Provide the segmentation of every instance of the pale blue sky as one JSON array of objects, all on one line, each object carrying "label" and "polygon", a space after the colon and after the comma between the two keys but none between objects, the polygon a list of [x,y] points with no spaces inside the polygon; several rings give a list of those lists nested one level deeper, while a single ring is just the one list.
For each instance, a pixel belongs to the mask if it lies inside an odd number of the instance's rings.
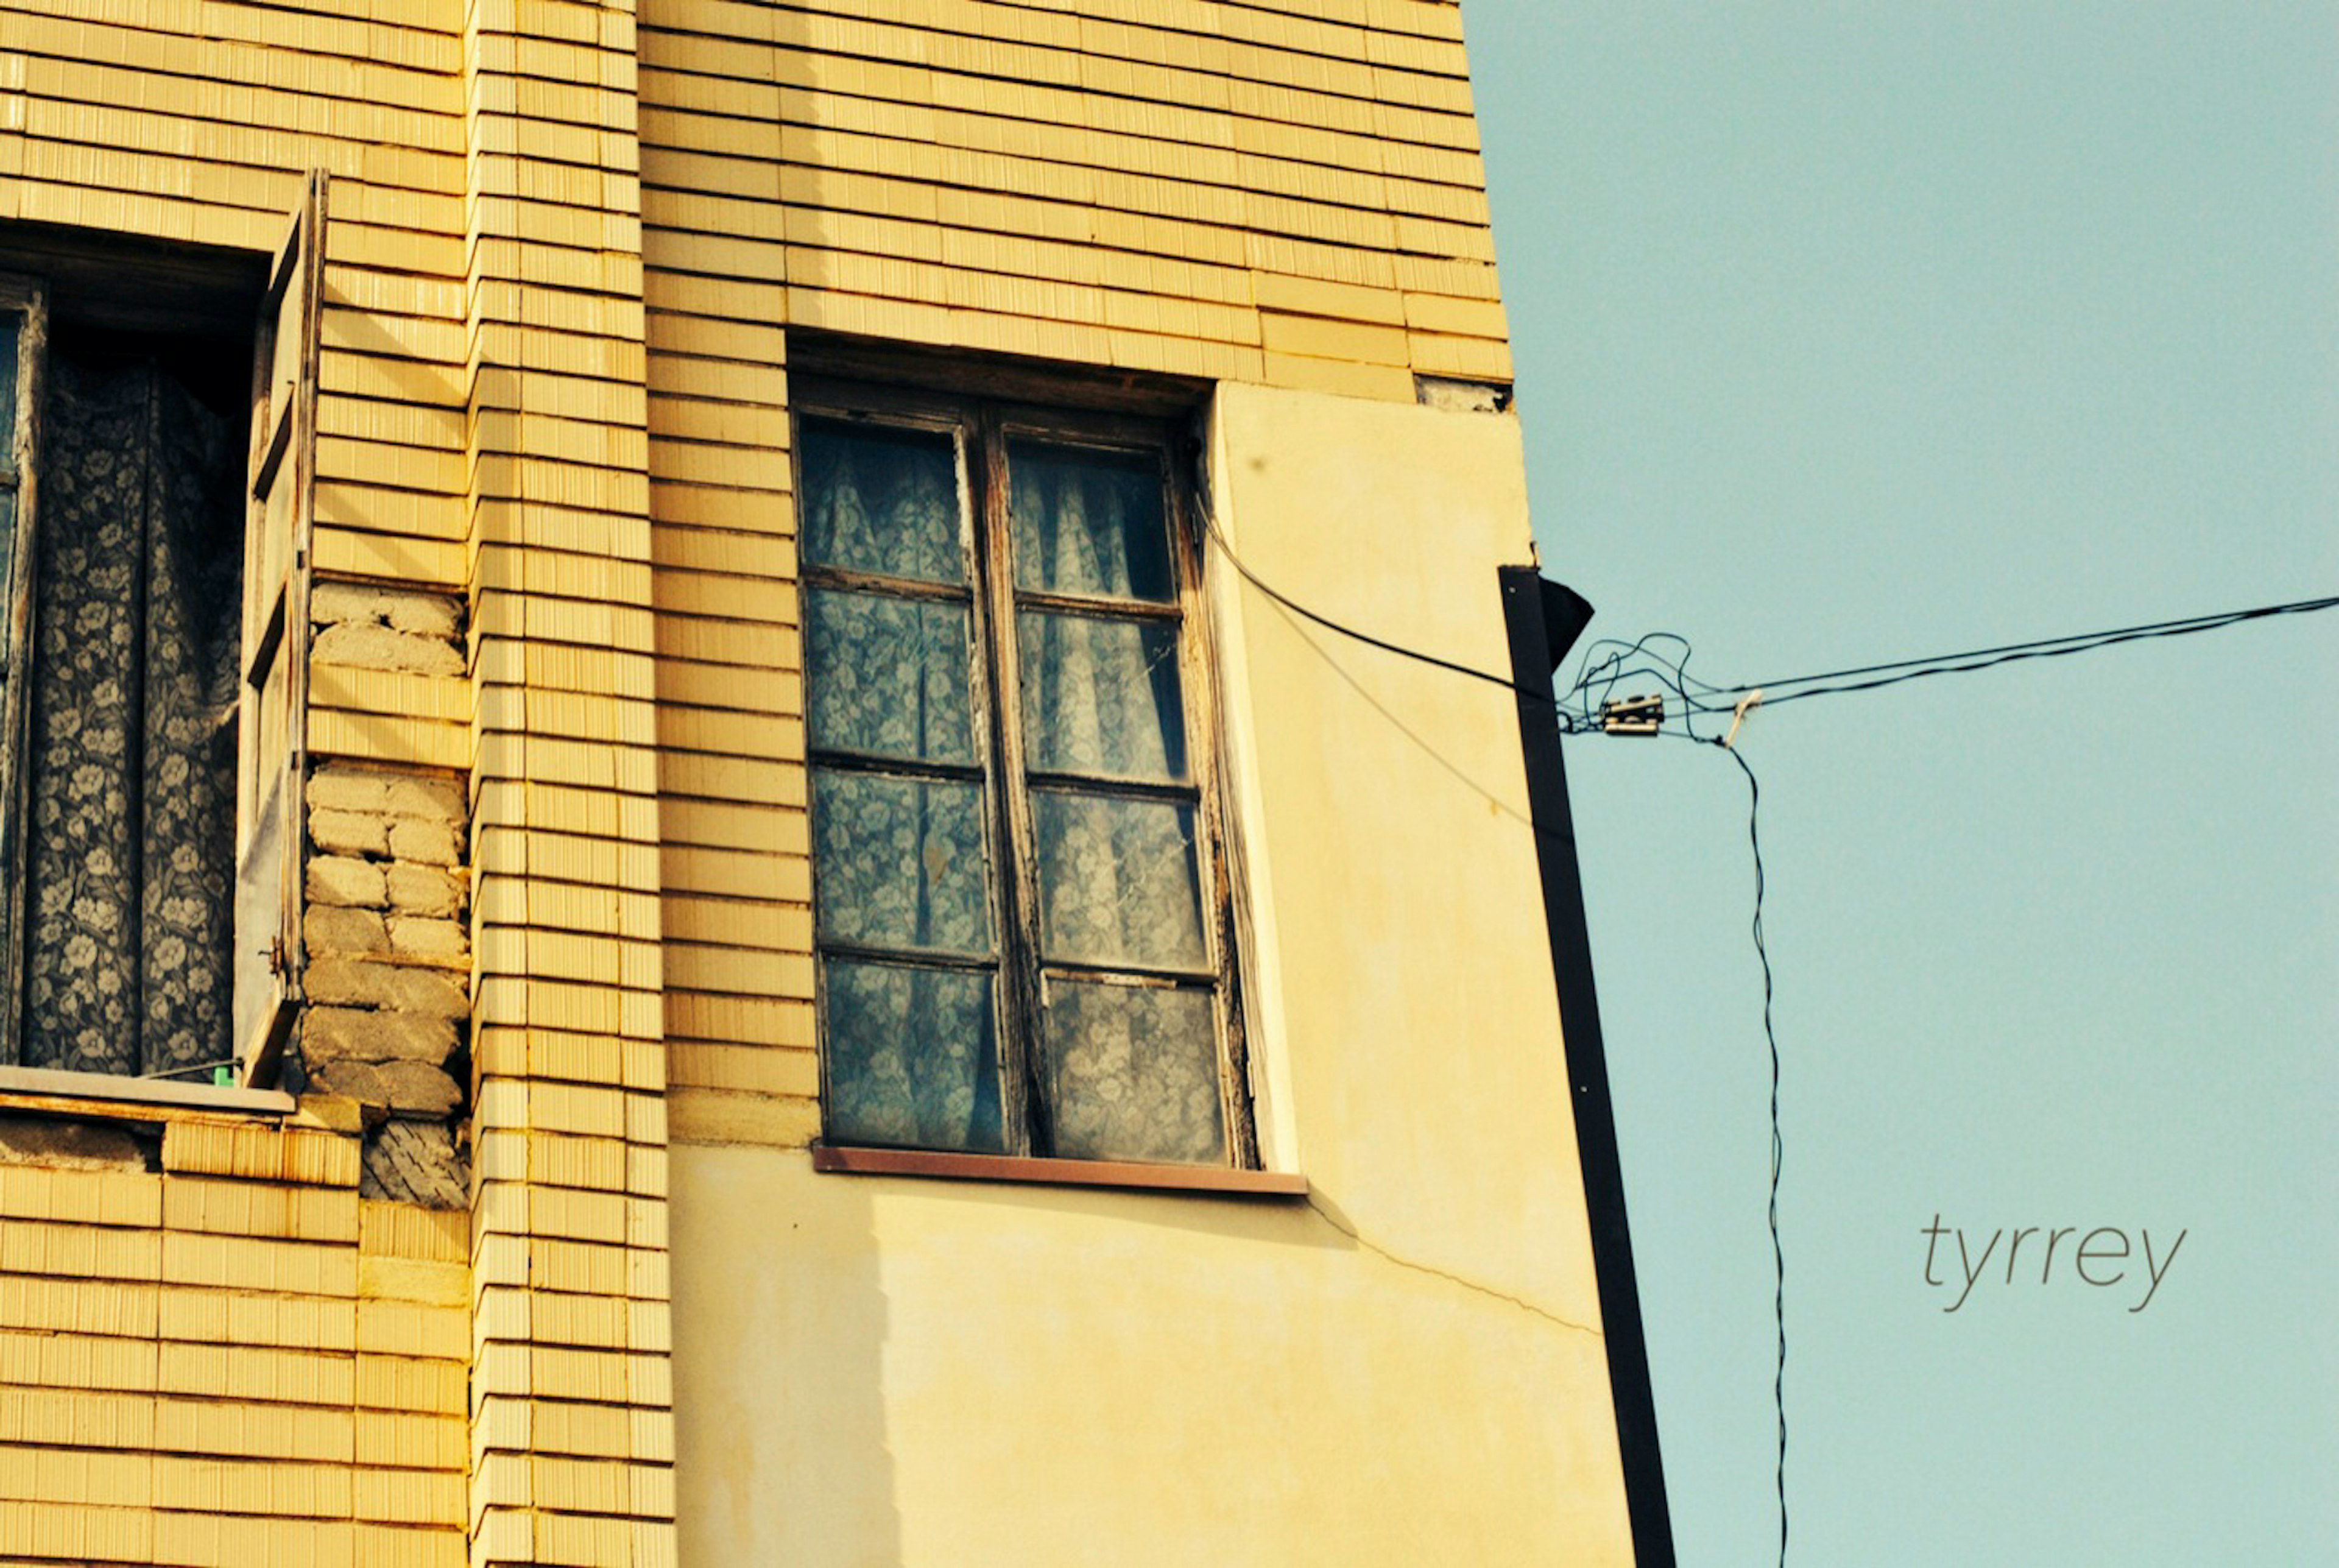
[{"label": "pale blue sky", "polygon": [[[2339,19],[2329,5],[1672,4],[1638,0],[1466,0],[1545,568],[1599,606],[1590,636],[1686,633],[1705,678],[1726,684],[2339,592]],[[2339,1025],[2339,611],[1781,707],[1753,720],[1784,1070],[1791,1504],[1797,1564],[2321,1563],[2339,1539],[2338,1181]],[[1770,1562],[1775,1551],[1766,1095],[1743,780],[1718,751],[1594,737],[1566,744],[1677,1542],[1692,1568]],[[1960,1312],[1920,1277],[1935,1212],[1979,1246],[1998,1228],[2115,1226],[2184,1243],[2149,1308],[2134,1285],[1983,1281]]]}]

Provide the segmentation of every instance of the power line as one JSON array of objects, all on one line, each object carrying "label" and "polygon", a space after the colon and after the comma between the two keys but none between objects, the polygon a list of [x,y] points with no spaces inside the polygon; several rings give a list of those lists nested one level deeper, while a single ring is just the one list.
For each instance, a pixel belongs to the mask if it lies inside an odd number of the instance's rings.
[{"label": "power line", "polygon": [[[1593,733],[1600,729],[1596,709],[1620,685],[1643,677],[1664,686],[1681,702],[1682,729],[1663,732],[1702,741],[1694,719],[1731,712],[1731,699],[1759,692],[1769,704],[1872,690],[1940,675],[1969,672],[2010,663],[2077,654],[2129,642],[2197,634],[2281,616],[2313,613],[2339,607],[2339,595],[1852,667],[1722,687],[1687,674],[1693,646],[1682,635],[1660,630],[1628,643],[1604,638],[1588,646],[1575,683],[1556,700],[1562,734]],[[1542,695],[1504,676],[1362,631],[1301,603],[1264,580],[1243,560],[1206,506],[1199,514],[1207,537],[1245,582],[1283,609],[1335,634],[1387,653],[1540,701]],[[1669,662],[1649,646],[1669,642],[1680,645],[1681,655]]]},{"label": "power line", "polygon": [[1783,1389],[1787,1346],[1784,1319],[1783,1258],[1779,1207],[1783,1155],[1781,1113],[1781,1059],[1773,1021],[1773,977],[1767,952],[1763,924],[1765,874],[1759,837],[1760,786],[1752,768],[1736,748],[1718,739],[1710,743],[1722,747],[1744,774],[1751,791],[1748,827],[1754,873],[1754,906],[1751,930],[1762,976],[1762,1024],[1769,1050],[1770,1074],[1771,1168],[1768,1220],[1774,1261],[1774,1318],[1777,1335],[1777,1356],[1774,1378],[1774,1404],[1777,1420],[1776,1487],[1780,1522],[1779,1563],[1784,1568],[1787,1555],[1789,1524],[1785,1480],[1788,1435]]},{"label": "power line", "polygon": [[[1736,711],[1742,721],[1752,701],[1773,703],[1876,689],[1938,675],[1962,673],[2024,660],[2060,656],[2136,641],[2197,634],[2262,619],[2339,608],[2337,596],[1861,666],[1723,688],[1689,675],[1692,644],[1680,635],[1658,631],[1628,643],[1607,639],[1588,647],[1577,680],[1562,700],[1558,719],[1564,733],[1597,730],[1597,711],[1625,681],[1651,680],[1680,700],[1679,728],[1661,727],[1656,733],[1722,746],[1743,774],[1750,790],[1748,831],[1754,872],[1754,902],[1751,931],[1762,978],[1762,1025],[1769,1057],[1771,1166],[1767,1216],[1774,1267],[1776,1464],[1774,1476],[1779,1521],[1778,1563],[1785,1568],[1791,1532],[1785,1474],[1790,1435],[1783,1391],[1787,1361],[1783,1250],[1780,1217],[1783,1145],[1781,1109],[1781,1056],[1774,1021],[1774,978],[1768,955],[1763,920],[1766,877],[1759,835],[1760,785],[1753,769],[1735,745],[1736,723],[1727,738],[1698,735],[1697,718]],[[1650,645],[1678,644],[1679,656],[1671,659]]]},{"label": "power line", "polygon": [[[1671,632],[1650,633],[1630,643],[1605,638],[1588,646],[1576,682],[1555,703],[1556,726],[1564,734],[1600,733],[1597,708],[1626,680],[1652,679],[1681,699],[1681,727],[1653,732],[1722,747],[1742,772],[1750,790],[1748,829],[1755,881],[1751,932],[1762,977],[1762,1022],[1769,1059],[1771,1167],[1767,1215],[1774,1269],[1776,1464],[1780,1568],[1785,1568],[1791,1531],[1785,1477],[1789,1435],[1784,1396],[1787,1344],[1784,1311],[1784,1265],[1779,1208],[1783,1161],[1781,1057],[1774,1023],[1774,982],[1763,927],[1765,873],[1759,836],[1760,782],[1732,738],[1698,735],[1695,718],[1737,712],[1742,720],[1747,705],[1712,700],[1751,696],[1769,704],[1871,690],[1945,674],[1964,673],[2026,660],[2062,656],[2131,642],[2197,634],[2282,616],[2314,613],[2339,607],[2337,596],[1878,664],[1722,688],[1687,674],[1693,647],[1688,638]],[[1538,700],[1543,695],[1506,678],[1362,632],[1287,597],[1251,571],[1205,509],[1201,517],[1208,537],[1245,581],[1288,614],[1368,646]],[[1318,648],[1314,649],[1369,704],[1462,782],[1515,817],[1518,814],[1463,773]],[[1650,644],[1678,643],[1680,656],[1668,662]]]},{"label": "power line", "polygon": [[[2197,634],[2281,616],[2313,613],[2339,607],[2339,595],[1966,651],[1890,662],[1729,687],[1712,695],[1737,695],[1762,689],[1769,705],[1811,696],[1869,690],[1935,675],[1964,672],[2021,660],[2063,656],[2128,642]],[[1880,677],[1845,685],[1816,685],[1811,683],[1845,681],[1862,675]],[[1807,689],[1782,691],[1783,686]]]},{"label": "power line", "polygon": [[1497,812],[1530,830],[1537,837],[1555,840],[1559,837],[1478,782],[1376,696],[1306,630],[1293,622],[1299,613],[1278,598],[1271,600],[1276,611],[1292,625],[1292,634],[1367,705],[1429,757],[1435,764]]},{"label": "power line", "polygon": [[[1653,633],[1629,644],[1608,638],[1589,647],[1575,683],[1561,699],[1563,733],[1584,733],[1600,729],[1597,708],[1619,685],[1633,680],[1654,683],[1679,702],[1680,726],[1658,732],[1702,741],[1695,720],[1731,713],[1734,699],[1760,692],[1765,705],[1876,689],[1937,676],[1989,668],[2004,664],[2082,653],[2125,643],[2198,634],[2278,616],[2313,613],[2339,607],[2339,595],[1865,666],[1725,687],[1690,676],[1687,668],[1692,650],[1687,639],[1670,632]],[[1652,644],[1678,643],[1680,656],[1669,659]]]},{"label": "power line", "polygon": [[1207,508],[1200,517],[1208,537],[1245,581],[1281,608],[1323,628],[1379,650],[1503,688],[1520,695],[1542,699],[1540,694],[1502,676],[1368,634],[1329,617],[1286,596],[1261,578],[1240,558]]}]

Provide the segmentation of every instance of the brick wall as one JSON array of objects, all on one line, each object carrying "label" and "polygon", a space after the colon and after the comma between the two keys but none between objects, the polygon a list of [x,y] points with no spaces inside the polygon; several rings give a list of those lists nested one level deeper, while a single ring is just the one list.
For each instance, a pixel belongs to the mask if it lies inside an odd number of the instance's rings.
[{"label": "brick wall", "polygon": [[0,0],[0,220],[259,251],[273,246],[311,167],[330,172],[315,513],[303,1126],[98,1119],[83,1149],[35,1137],[0,1155],[0,1556],[54,1561],[665,1561],[674,1549],[665,1198],[667,1137],[801,1145],[818,1127],[786,335],[800,329],[1405,400],[1419,377],[1509,374],[1456,7],[1443,0],[373,0],[358,17],[337,0]]},{"label": "brick wall", "polygon": [[469,1345],[464,1216],[361,1198],[358,1107],[318,1097],[295,1128],[188,1117],[163,1123],[78,1124],[0,1113],[0,1554],[13,1560],[230,1565],[272,1563],[425,1567],[464,1561],[466,1359]]},{"label": "brick wall", "polygon": [[[331,758],[317,764],[306,787],[311,846],[303,928],[309,963],[298,1052],[310,1085],[364,1105],[371,1121],[362,1179],[367,1195],[457,1208],[468,1205],[469,978],[468,781],[447,772]],[[376,586],[326,582],[311,596],[312,666],[354,682],[366,675],[461,677],[466,672],[461,603],[447,596]]]},{"label": "brick wall", "polygon": [[[203,0],[0,0],[0,221],[266,251],[275,247],[311,167],[333,176],[327,251],[314,563],[324,580],[310,738],[317,757],[310,945],[329,1001],[312,1011],[305,1049],[318,1071],[294,1124],[128,1107],[64,1119],[0,1100],[0,1556],[13,1562],[449,1565],[467,1557],[469,1220],[451,1115],[465,1093],[464,776],[470,761],[469,666],[454,610],[465,587],[461,301],[463,132],[458,5],[427,0],[370,6]],[[335,573],[414,589],[380,614],[341,597]]]},{"label": "brick wall", "polygon": [[1443,0],[1064,0],[1042,5],[971,0],[794,0],[780,5],[643,0],[638,19],[642,250],[646,328],[669,1102],[676,1139],[801,1145],[819,1128],[786,354],[791,328],[1411,401],[1418,376],[1506,380],[1511,374],[1456,6]]}]

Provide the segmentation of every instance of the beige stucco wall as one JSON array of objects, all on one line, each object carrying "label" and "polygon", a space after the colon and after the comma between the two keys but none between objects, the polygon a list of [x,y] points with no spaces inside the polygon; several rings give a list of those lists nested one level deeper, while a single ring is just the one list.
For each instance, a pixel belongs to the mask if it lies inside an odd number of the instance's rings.
[{"label": "beige stucco wall", "polygon": [[[1630,1543],[1512,701],[1505,693],[1294,626],[1216,560],[1211,565],[1255,930],[1249,954],[1263,1136],[1271,1163],[1311,1178],[1308,1203],[815,1175],[801,1150],[678,1146],[672,1154],[680,1542],[686,1564],[1352,1564],[1626,1563]],[[1495,567],[1526,556],[1527,525],[1517,430],[1512,419],[1229,384],[1214,412],[1212,488],[1221,523],[1258,575],[1325,614],[1486,670],[1506,668]]]}]

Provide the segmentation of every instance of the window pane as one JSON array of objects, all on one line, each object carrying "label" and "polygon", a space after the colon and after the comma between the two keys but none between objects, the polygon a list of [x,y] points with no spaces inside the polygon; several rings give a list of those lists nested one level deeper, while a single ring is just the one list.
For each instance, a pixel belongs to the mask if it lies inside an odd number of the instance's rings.
[{"label": "window pane", "polygon": [[0,470],[12,469],[15,460],[15,443],[20,333],[23,317],[15,314],[0,315]]},{"label": "window pane", "polygon": [[[16,494],[15,488],[0,488],[0,590],[10,581],[15,541],[15,518]],[[0,610],[0,678],[5,678],[8,654],[8,629],[12,617]],[[5,594],[0,594],[0,606],[5,606]]]},{"label": "window pane", "polygon": [[1119,966],[1199,971],[1209,963],[1203,928],[1191,804],[1034,790],[1032,798],[1038,849],[1044,960]]},{"label": "window pane", "polygon": [[815,768],[812,804],[817,872],[816,909],[820,932],[824,939],[883,947],[986,955],[992,952],[981,786],[972,784],[923,781]]},{"label": "window pane", "polygon": [[1004,1151],[992,974],[830,959],[824,962],[828,1084],[827,1132],[837,1141],[989,1152]]},{"label": "window pane", "polygon": [[28,690],[30,755],[25,775],[25,1064],[123,1073],[198,1067],[231,1057],[234,735],[222,722],[239,684],[237,554],[241,459],[217,417],[153,366],[90,370],[62,357],[53,361]]},{"label": "window pane", "polygon": [[1213,997],[1207,992],[1055,980],[1048,987],[1041,1080],[1058,1157],[1219,1164],[1226,1159]]},{"label": "window pane", "polygon": [[962,764],[973,762],[969,679],[970,613],[966,606],[815,587],[804,593],[810,738],[814,748],[838,748],[909,760]]},{"label": "window pane", "polygon": [[1017,586],[1022,588],[1074,594],[1105,595],[1167,602],[1175,597],[1159,464],[1151,455],[1127,456],[1015,441],[1009,446],[1012,528]]},{"label": "window pane", "polygon": [[1185,736],[1178,665],[1178,627],[1174,625],[1026,611],[1017,617],[1022,676],[1021,707],[1030,767],[1169,782],[1186,777]]},{"label": "window pane", "polygon": [[954,440],[949,434],[807,420],[801,426],[801,547],[804,563],[945,583],[965,582]]}]

